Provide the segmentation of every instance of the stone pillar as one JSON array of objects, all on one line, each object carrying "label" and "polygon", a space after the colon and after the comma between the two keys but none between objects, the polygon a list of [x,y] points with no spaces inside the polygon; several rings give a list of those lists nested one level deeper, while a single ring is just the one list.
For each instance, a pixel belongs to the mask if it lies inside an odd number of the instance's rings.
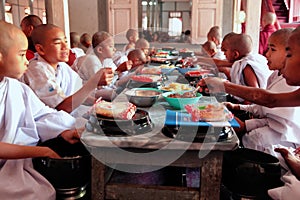
[{"label": "stone pillar", "polygon": [[1,0],[0,3],[0,20],[5,20],[5,0]]},{"label": "stone pillar", "polygon": [[58,26],[63,29],[68,40],[69,41],[70,30],[69,23],[68,1],[69,0],[46,0],[45,3],[46,13],[47,19],[47,23],[50,23]]},{"label": "stone pillar", "polygon": [[261,8],[262,0],[245,0],[246,2],[246,11],[245,9],[246,15],[246,22],[245,33],[251,36],[253,43],[253,52],[258,52],[259,46],[259,38],[260,26]]}]

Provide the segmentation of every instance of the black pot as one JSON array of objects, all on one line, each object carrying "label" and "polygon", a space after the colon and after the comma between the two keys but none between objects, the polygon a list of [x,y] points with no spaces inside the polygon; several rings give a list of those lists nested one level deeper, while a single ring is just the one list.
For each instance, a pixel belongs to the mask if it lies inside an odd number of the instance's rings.
[{"label": "black pot", "polygon": [[138,109],[137,110],[135,114],[132,118],[131,120],[127,120],[108,118],[99,115],[97,116],[98,122],[101,128],[104,133],[105,134],[109,136],[123,136],[136,135],[146,133],[152,130],[153,125],[150,119],[148,112]]},{"label": "black pot", "polygon": [[257,199],[268,199],[267,190],[269,189],[281,186],[282,184],[280,179],[281,175],[281,169],[279,161],[277,158],[269,154],[254,150],[245,148],[240,148],[236,150],[231,152],[224,152],[223,168],[222,179],[224,185],[234,194],[241,197],[249,197]]},{"label": "black pot", "polygon": [[53,186],[57,192],[66,193],[73,191],[80,190],[84,187],[84,188],[89,184],[91,175],[91,156],[82,143],[70,144],[62,138],[57,138],[52,140],[47,141],[41,144],[41,146],[47,146],[52,149],[56,152],[62,157],[61,159],[45,158],[37,158],[33,159],[34,168],[44,176]]}]

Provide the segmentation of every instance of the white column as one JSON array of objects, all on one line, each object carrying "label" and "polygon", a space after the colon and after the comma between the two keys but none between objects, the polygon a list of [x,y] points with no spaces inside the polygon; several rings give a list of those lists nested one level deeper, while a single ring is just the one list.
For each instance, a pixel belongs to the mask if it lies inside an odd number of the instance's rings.
[{"label": "white column", "polygon": [[245,33],[251,36],[251,37],[253,41],[253,52],[258,52],[259,46],[259,39],[260,25],[261,7],[262,0],[246,0],[246,24]]}]

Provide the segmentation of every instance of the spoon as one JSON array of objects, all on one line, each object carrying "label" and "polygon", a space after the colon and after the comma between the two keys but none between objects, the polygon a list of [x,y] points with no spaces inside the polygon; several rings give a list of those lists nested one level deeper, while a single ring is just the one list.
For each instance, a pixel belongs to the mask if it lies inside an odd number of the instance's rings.
[{"label": "spoon", "polygon": [[192,93],[195,97],[197,93],[200,88],[200,86],[197,86],[192,92]]}]

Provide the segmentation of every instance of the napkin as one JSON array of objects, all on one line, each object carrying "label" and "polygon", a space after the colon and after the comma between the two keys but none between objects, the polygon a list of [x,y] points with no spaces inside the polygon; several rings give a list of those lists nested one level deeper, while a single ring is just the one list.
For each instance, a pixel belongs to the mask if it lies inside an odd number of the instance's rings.
[{"label": "napkin", "polygon": [[187,113],[169,110],[166,111],[166,116],[165,125],[170,125],[174,126],[178,125],[195,126],[210,126],[221,127],[228,126],[235,127],[239,127],[239,126],[238,122],[234,119],[233,119],[229,121],[225,121],[209,122],[201,121],[195,122],[191,120],[191,115]]}]

